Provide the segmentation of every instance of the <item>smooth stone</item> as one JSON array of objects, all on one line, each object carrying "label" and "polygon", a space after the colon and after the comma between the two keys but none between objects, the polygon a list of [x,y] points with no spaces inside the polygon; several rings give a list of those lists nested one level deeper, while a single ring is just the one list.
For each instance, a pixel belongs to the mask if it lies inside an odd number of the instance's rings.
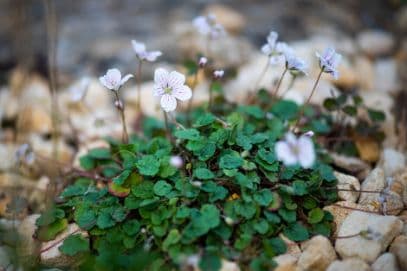
[{"label": "smooth stone", "polygon": [[50,113],[43,108],[38,106],[28,106],[22,108],[18,115],[17,120],[17,128],[19,132],[24,133],[49,134],[52,131],[52,123]]},{"label": "smooth stone", "polygon": [[354,191],[338,191],[338,197],[342,200],[353,202],[356,202],[359,196],[360,186],[359,180],[355,177],[350,175],[348,175],[335,171],[334,174],[338,181],[337,187],[339,189],[356,190]]},{"label": "smooth stone", "polygon": [[372,271],[399,271],[399,269],[397,265],[396,257],[391,253],[383,253],[372,265]]},{"label": "smooth stone", "polygon": [[282,233],[278,236],[283,240],[287,247],[287,249],[286,253],[289,254],[294,255],[292,256],[297,256],[301,254],[301,250],[298,244],[295,242],[289,239],[284,235]]},{"label": "smooth stone", "polygon": [[382,152],[381,157],[379,164],[380,163],[384,171],[386,177],[392,176],[398,172],[406,167],[406,158],[404,154],[392,148],[385,148]]},{"label": "smooth stone", "polygon": [[245,16],[234,9],[228,6],[220,4],[210,4],[205,10],[205,14],[212,14],[216,16],[217,22],[221,24],[229,34],[230,33],[238,34],[243,30],[247,23]]},{"label": "smooth stone", "polygon": [[385,202],[383,202],[382,206],[382,210],[383,214],[388,215],[397,215],[403,210],[404,206],[402,198],[399,194],[393,191],[387,191],[385,195]]},{"label": "smooth stone", "polygon": [[16,160],[15,155],[17,148],[18,147],[12,144],[4,144],[0,143],[0,157],[3,157],[0,161],[0,171],[6,171],[10,170],[14,167],[16,166]]},{"label": "smooth stone", "polygon": [[388,54],[392,51],[395,45],[395,40],[391,33],[383,31],[377,30],[367,30],[359,33],[356,39],[358,45],[363,52],[368,55],[375,57]]},{"label": "smooth stone", "polygon": [[366,177],[371,170],[371,168],[369,164],[356,157],[351,157],[334,153],[329,153],[333,160],[333,162],[337,167],[342,169],[352,174],[353,175],[357,176],[358,179],[362,179],[366,178]]},{"label": "smooth stone", "polygon": [[[361,190],[382,192],[381,191],[386,187],[386,182],[383,169],[382,169],[378,167],[374,169],[362,183],[361,186]],[[360,197],[358,203],[364,205],[373,205],[378,203],[380,194],[378,193],[365,193],[361,192]]]},{"label": "smooth stone", "polygon": [[407,207],[407,168],[406,168],[402,170],[401,170],[395,174],[393,178],[394,182],[393,181],[394,185],[391,188],[392,191],[393,189],[395,193],[396,192],[402,197],[404,205],[406,205]]},{"label": "smooth stone", "polygon": [[33,237],[37,229],[36,220],[41,216],[38,214],[33,214],[29,216],[28,216],[24,219],[21,222],[17,230],[21,237],[18,249],[19,255],[23,258],[32,256],[40,245]]},{"label": "smooth stone", "polygon": [[284,254],[274,257],[273,260],[277,263],[277,267],[273,270],[276,271],[294,271],[298,270],[296,264],[298,260],[298,258],[290,254]]},{"label": "smooth stone", "polygon": [[336,253],[330,241],[325,236],[318,235],[309,240],[302,244],[301,249],[303,251],[298,260],[298,267],[303,270],[324,271],[333,261],[337,259]]},{"label": "smooth stone", "polygon": [[355,73],[358,79],[358,84],[361,90],[369,91],[373,89],[375,80],[374,75],[375,77],[375,71],[374,66],[372,62],[368,57],[364,56],[358,56],[354,61],[354,67]]},{"label": "smooth stone", "polygon": [[407,236],[403,235],[401,235],[394,239],[394,240],[390,246],[389,251],[389,252],[393,253],[396,257],[400,268],[402,269],[400,270],[407,270]]},{"label": "smooth stone", "polygon": [[67,228],[61,233],[56,236],[55,239],[41,244],[41,251],[45,251],[40,254],[41,263],[46,266],[57,267],[71,267],[78,263],[77,259],[63,254],[60,252],[59,247],[63,244],[62,240],[73,234],[80,234],[86,237],[87,233],[81,230],[77,224],[69,224]]},{"label": "smooth stone", "polygon": [[346,238],[340,238],[336,240],[335,249],[343,259],[344,258],[358,257],[367,262],[372,263],[377,259],[381,252],[385,251],[388,246],[395,237],[399,235],[403,227],[403,222],[398,218],[394,216],[384,216],[358,211],[354,211],[348,216],[342,224],[338,233],[338,235],[343,237],[357,234],[361,232],[368,231],[372,233],[378,237],[368,238],[358,235]]},{"label": "smooth stone", "polygon": [[371,269],[368,264],[363,261],[363,260],[356,258],[351,258],[349,259],[345,259],[341,261],[338,260],[333,262],[328,268],[326,271],[371,271]]},{"label": "smooth stone", "polygon": [[401,88],[400,81],[398,75],[398,70],[397,63],[392,57],[387,59],[381,59],[376,61],[374,65],[375,74],[374,79],[374,89],[380,92],[394,94]]}]

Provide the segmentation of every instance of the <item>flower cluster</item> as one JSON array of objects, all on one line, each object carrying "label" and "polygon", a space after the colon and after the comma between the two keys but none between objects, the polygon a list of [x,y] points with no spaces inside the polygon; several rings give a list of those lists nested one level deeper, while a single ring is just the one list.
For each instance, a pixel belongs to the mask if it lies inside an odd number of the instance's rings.
[{"label": "flower cluster", "polygon": [[223,26],[216,21],[216,17],[212,14],[209,14],[205,16],[200,16],[196,18],[193,20],[193,24],[197,29],[199,33],[210,38],[211,39],[217,39],[222,37],[226,35],[226,32]]}]

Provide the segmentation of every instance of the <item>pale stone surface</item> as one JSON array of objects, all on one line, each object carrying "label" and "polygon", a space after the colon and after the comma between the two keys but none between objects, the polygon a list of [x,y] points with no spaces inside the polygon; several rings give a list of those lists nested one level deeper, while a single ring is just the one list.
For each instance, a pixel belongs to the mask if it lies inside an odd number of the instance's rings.
[{"label": "pale stone surface", "polygon": [[41,216],[38,214],[34,214],[27,217],[23,220],[21,222],[17,230],[20,235],[21,239],[21,242],[18,249],[20,257],[27,257],[33,255],[36,250],[39,246],[39,244],[34,240],[33,236],[37,229],[36,222],[36,220]]},{"label": "pale stone surface", "polygon": [[208,6],[205,10],[207,15],[211,13],[215,15],[218,22],[223,25],[225,29],[229,32],[236,33],[238,33],[242,31],[246,24],[246,19],[243,14],[242,14],[228,6],[220,4],[213,4]]},{"label": "pale stone surface", "polygon": [[393,254],[389,253],[383,253],[372,265],[372,271],[399,271],[399,269],[397,265],[396,257]]},{"label": "pale stone surface", "polygon": [[22,108],[19,112],[17,120],[17,128],[19,132],[24,133],[29,133],[46,134],[51,132],[52,126],[51,117],[49,113],[44,108],[37,106],[29,106]]},{"label": "pale stone surface", "polygon": [[381,252],[383,252],[394,238],[401,233],[403,225],[401,220],[394,216],[382,216],[365,212],[355,211],[350,214],[345,220],[340,228],[338,235],[343,236],[355,235],[361,232],[368,231],[372,232],[377,237],[369,238],[363,237],[358,235],[353,237],[337,239],[336,241],[335,248],[339,255],[343,258],[359,257],[365,261],[370,263],[374,262]]},{"label": "pale stone surface", "polygon": [[365,53],[371,56],[378,56],[388,54],[391,52],[394,47],[395,43],[394,37],[389,33],[384,31],[374,30],[367,30],[358,34],[357,38],[357,42],[361,50]]},{"label": "pale stone surface", "polygon": [[396,174],[395,173],[394,180],[395,185],[394,189],[392,186],[392,190],[394,190],[402,197],[404,205],[407,206],[407,169],[403,169],[405,170],[402,170]]},{"label": "pale stone surface", "polygon": [[375,70],[374,83],[374,87],[377,91],[386,93],[390,93],[394,94],[400,89],[400,85],[397,67],[397,63],[394,59],[390,58],[388,59],[381,59],[375,62],[374,68]]},{"label": "pale stone surface", "polygon": [[[382,192],[381,191],[386,187],[386,182],[383,169],[382,170],[379,166],[372,171],[366,179],[362,182],[361,186],[361,190]],[[365,193],[361,192],[358,203],[364,205],[369,205],[376,204],[379,202],[379,198],[380,194],[378,193]]]},{"label": "pale stone surface", "polygon": [[386,177],[392,176],[406,166],[406,158],[404,154],[392,148],[385,148],[382,152],[380,162],[384,171]]},{"label": "pale stone surface", "polygon": [[277,263],[277,267],[273,270],[276,271],[294,271],[298,270],[296,264],[298,260],[298,258],[290,254],[283,254],[273,258],[273,260]]},{"label": "pale stone surface", "polygon": [[289,239],[285,236],[283,234],[279,234],[279,236],[285,243],[287,247],[287,249],[286,253],[289,254],[294,255],[292,256],[297,256],[301,254],[301,250],[298,244],[295,242]]},{"label": "pale stone surface", "polygon": [[0,161],[0,171],[6,171],[12,169],[16,164],[15,153],[18,147],[12,144],[4,144],[0,143],[0,157],[2,157],[2,159]]},{"label": "pale stone surface", "polygon": [[340,201],[333,204],[335,205],[330,205],[323,208],[324,210],[328,211],[332,214],[334,218],[334,222],[336,226],[334,230],[334,234],[337,235],[342,224],[346,217],[356,209],[370,211],[375,211],[374,207],[370,206],[360,205],[356,203],[345,201]]},{"label": "pale stone surface", "polygon": [[347,171],[353,174],[359,178],[357,179],[364,179],[370,172],[371,168],[369,164],[355,157],[351,157],[330,152],[329,154],[332,158],[333,159],[333,163],[338,167]]},{"label": "pale stone surface", "polygon": [[338,193],[338,197],[342,200],[353,202],[356,202],[359,196],[360,184],[358,179],[353,176],[344,174],[336,171],[335,170],[334,174],[338,181],[337,187],[340,189],[353,190],[355,191],[339,191]]},{"label": "pale stone surface", "polygon": [[314,237],[308,241],[305,242],[301,247],[303,251],[298,260],[298,267],[302,270],[324,271],[337,257],[334,249],[330,241],[326,237],[318,235]]},{"label": "pale stone surface", "polygon": [[46,250],[40,254],[41,263],[47,266],[58,267],[66,267],[74,265],[78,261],[72,257],[65,255],[60,252],[59,248],[64,243],[60,241],[63,240],[70,235],[75,234],[80,234],[83,236],[87,236],[86,232],[81,230],[77,224],[69,224],[67,228],[61,233],[56,236],[54,240],[42,243],[41,247],[41,251]]},{"label": "pale stone surface", "polygon": [[401,235],[394,239],[394,240],[390,246],[389,251],[395,255],[397,259],[399,266],[401,270],[407,270],[407,236],[403,235]]},{"label": "pale stone surface", "polygon": [[229,261],[222,259],[221,267],[220,271],[240,271],[240,269],[237,263]]},{"label": "pale stone surface", "polygon": [[327,271],[371,271],[371,269],[368,264],[363,261],[363,260],[356,258],[349,258],[351,259],[347,259],[340,261],[338,260],[333,262],[328,268]]},{"label": "pale stone surface", "polygon": [[358,79],[358,83],[362,91],[363,90],[372,90],[374,86],[374,81],[375,71],[374,66],[372,62],[368,57],[363,56],[359,56],[355,59],[354,63],[354,67],[356,75]]},{"label": "pale stone surface", "polygon": [[383,202],[382,206],[382,210],[383,214],[388,215],[397,215],[402,211],[404,206],[402,198],[398,193],[391,191],[386,191],[386,193],[384,197],[385,198],[385,202]]}]

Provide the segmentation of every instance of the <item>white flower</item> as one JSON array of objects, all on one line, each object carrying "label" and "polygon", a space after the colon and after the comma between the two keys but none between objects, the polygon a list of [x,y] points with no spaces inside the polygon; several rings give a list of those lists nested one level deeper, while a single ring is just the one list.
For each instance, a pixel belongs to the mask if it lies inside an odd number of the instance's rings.
[{"label": "white flower", "polygon": [[200,58],[198,63],[200,68],[206,67],[204,66],[207,64],[208,60],[206,57],[202,57]]},{"label": "white flower", "polygon": [[69,88],[70,96],[72,102],[78,102],[84,99],[86,95],[90,84],[90,79],[87,77],[85,77],[80,80],[80,81]]},{"label": "white flower", "polygon": [[285,135],[285,140],[279,141],[276,144],[275,149],[277,156],[278,160],[282,161],[286,166],[291,166],[299,164],[304,168],[310,168],[314,164],[315,158],[315,152],[313,143],[310,137],[306,135],[302,135],[297,139],[295,135],[289,132]]},{"label": "white flower", "polygon": [[336,79],[338,78],[339,74],[337,68],[340,62],[342,57],[340,54],[336,53],[335,49],[329,47],[329,48],[325,49],[324,54],[323,52],[322,57],[317,51],[316,54],[317,58],[318,56],[320,68],[324,70],[322,71],[331,74]]},{"label": "white flower", "polygon": [[223,77],[224,75],[224,70],[215,70],[213,73],[213,75],[215,79],[219,79]]},{"label": "white flower", "polygon": [[193,20],[193,24],[197,29],[199,33],[205,36],[209,36],[212,39],[216,39],[222,37],[226,35],[226,31],[222,25],[216,22],[216,17],[212,14],[210,14],[206,16],[199,16]]},{"label": "white flower", "polygon": [[184,162],[181,156],[177,155],[170,157],[170,162],[169,160],[170,165],[176,168],[180,168],[182,167]]},{"label": "white flower", "polygon": [[128,74],[122,78],[121,73],[118,69],[109,69],[105,75],[99,78],[100,82],[107,88],[111,90],[115,91],[119,90],[120,87],[131,78],[134,76],[130,74]]},{"label": "white flower", "polygon": [[147,51],[144,43],[138,42],[136,40],[132,40],[132,45],[137,57],[138,58],[143,61],[145,60],[146,61],[152,62],[156,61],[157,58],[162,55],[162,52],[160,51]]},{"label": "white flower", "polygon": [[289,49],[284,52],[284,53],[286,64],[287,69],[291,71],[290,72],[296,75],[299,74],[305,74],[306,76],[307,72],[306,71],[307,67],[306,62],[301,59],[297,57]]},{"label": "white flower", "polygon": [[154,96],[162,97],[160,103],[162,108],[166,112],[175,111],[177,104],[177,100],[184,101],[189,100],[192,96],[192,92],[190,88],[184,84],[185,82],[185,76],[182,74],[175,71],[169,72],[164,69],[160,68],[155,70],[154,79]]},{"label": "white flower", "polygon": [[284,55],[283,57],[284,52],[289,51],[287,50],[292,50],[286,43],[282,42],[278,42],[278,33],[273,31],[271,31],[268,36],[267,39],[267,43],[262,46],[261,51],[270,58],[270,64],[273,65],[284,63]]}]

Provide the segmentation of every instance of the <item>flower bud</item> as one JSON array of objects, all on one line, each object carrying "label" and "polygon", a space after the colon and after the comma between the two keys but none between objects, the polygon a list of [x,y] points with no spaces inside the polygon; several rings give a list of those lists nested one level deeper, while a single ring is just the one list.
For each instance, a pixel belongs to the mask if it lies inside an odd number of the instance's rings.
[{"label": "flower bud", "polygon": [[224,71],[222,70],[215,70],[213,73],[214,79],[218,80],[222,78],[224,75]]},{"label": "flower bud", "polygon": [[124,110],[124,106],[122,102],[123,101],[117,100],[116,100],[114,104],[116,108],[120,110]]},{"label": "flower bud", "polygon": [[208,61],[209,60],[205,57],[202,57],[200,58],[198,63],[200,68],[204,68],[206,65]]},{"label": "flower bud", "polygon": [[170,161],[169,160],[170,165],[176,168],[181,168],[183,166],[184,162],[181,156],[175,155],[177,156],[171,156]]},{"label": "flower bud", "polygon": [[229,217],[225,217],[224,219],[226,224],[230,225],[231,227],[234,223],[234,220],[233,219]]}]

